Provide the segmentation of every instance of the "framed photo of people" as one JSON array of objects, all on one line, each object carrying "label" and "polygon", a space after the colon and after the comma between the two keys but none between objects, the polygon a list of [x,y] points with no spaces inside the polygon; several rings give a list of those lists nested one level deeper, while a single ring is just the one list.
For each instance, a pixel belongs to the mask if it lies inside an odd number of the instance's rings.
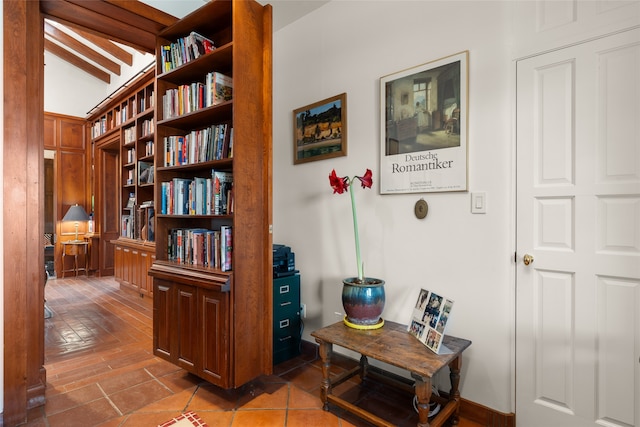
[{"label": "framed photo of people", "polygon": [[380,79],[381,106],[380,111],[381,136],[380,151],[380,194],[468,191],[468,137],[467,133],[468,111],[468,50],[386,76]]},{"label": "framed photo of people", "polygon": [[444,336],[446,326],[449,319],[454,301],[436,293],[422,288],[419,295],[412,312],[407,331],[414,336],[428,348],[436,353],[441,354],[451,352],[442,343]]}]

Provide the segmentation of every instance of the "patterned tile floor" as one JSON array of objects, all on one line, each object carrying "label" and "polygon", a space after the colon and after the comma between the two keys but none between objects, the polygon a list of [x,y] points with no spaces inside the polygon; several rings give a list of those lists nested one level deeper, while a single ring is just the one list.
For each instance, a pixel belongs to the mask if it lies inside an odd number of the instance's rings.
[{"label": "patterned tile floor", "polygon": [[[46,287],[46,304],[54,315],[45,321],[45,365],[47,372],[46,405],[29,410],[27,422],[20,426],[67,427],[154,427],[187,411],[194,411],[210,426],[325,427],[370,426],[370,424],[336,408],[323,412],[319,394],[321,371],[320,364],[313,350],[275,366],[273,375],[261,377],[237,390],[221,390],[154,356],[152,352],[152,300],[121,290],[112,277],[50,279]],[[391,390],[379,384],[362,383],[355,379],[342,384],[334,390],[398,426],[415,426],[418,420],[411,403],[412,396]],[[354,361],[345,358],[334,365],[339,370],[353,366]],[[482,427],[462,418],[459,427]]]}]

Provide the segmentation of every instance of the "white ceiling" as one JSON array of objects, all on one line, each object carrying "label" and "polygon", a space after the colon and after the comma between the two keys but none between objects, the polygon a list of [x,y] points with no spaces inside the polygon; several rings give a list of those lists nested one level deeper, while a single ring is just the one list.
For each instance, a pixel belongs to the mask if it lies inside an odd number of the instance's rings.
[{"label": "white ceiling", "polygon": [[[277,31],[316,9],[329,2],[331,0],[257,0],[261,5],[270,4],[273,6],[273,30]],[[179,1],[173,0],[140,0],[149,5],[179,18],[183,17],[194,10],[202,6],[208,0],[183,0]]]},{"label": "white ceiling", "polygon": [[331,0],[258,0],[259,3],[264,4],[271,4],[273,7],[273,28],[275,32],[288,25],[307,14],[329,2]]}]

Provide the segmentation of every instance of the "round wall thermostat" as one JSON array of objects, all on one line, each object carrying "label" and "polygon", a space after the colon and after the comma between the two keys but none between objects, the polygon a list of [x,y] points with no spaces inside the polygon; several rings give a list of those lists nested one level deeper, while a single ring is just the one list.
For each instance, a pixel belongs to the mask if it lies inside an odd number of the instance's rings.
[{"label": "round wall thermostat", "polygon": [[428,205],[426,201],[423,199],[421,199],[416,202],[414,209],[415,216],[419,219],[422,219],[426,217],[428,212]]}]

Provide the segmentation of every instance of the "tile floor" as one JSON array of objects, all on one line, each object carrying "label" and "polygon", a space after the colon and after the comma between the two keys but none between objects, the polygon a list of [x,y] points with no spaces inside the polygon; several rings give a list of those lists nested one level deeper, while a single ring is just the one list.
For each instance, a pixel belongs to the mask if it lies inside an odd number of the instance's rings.
[{"label": "tile floor", "polygon": [[[69,427],[153,427],[189,410],[195,411],[209,426],[326,427],[369,426],[371,425],[336,408],[323,412],[319,396],[321,373],[320,364],[313,345],[300,356],[275,366],[273,375],[261,377],[237,390],[221,390],[154,356],[152,352],[152,306],[150,298],[141,298],[130,292],[121,290],[113,278],[81,278],[49,280],[46,287],[47,306],[54,315],[45,321],[45,365],[47,372],[46,405],[28,411],[28,421],[20,426]],[[352,379],[334,390],[399,426],[415,426],[418,418],[411,406],[411,395],[391,390],[383,385]],[[353,366],[354,361],[344,358],[334,365],[337,371]],[[462,418],[459,427],[482,427]]]}]

